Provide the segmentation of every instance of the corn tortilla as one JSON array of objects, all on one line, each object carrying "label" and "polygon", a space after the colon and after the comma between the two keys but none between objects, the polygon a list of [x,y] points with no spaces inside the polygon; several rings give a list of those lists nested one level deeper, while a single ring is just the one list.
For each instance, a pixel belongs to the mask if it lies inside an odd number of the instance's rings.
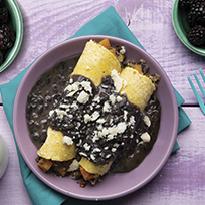
[{"label": "corn tortilla", "polygon": [[94,163],[83,157],[82,157],[79,163],[79,165],[89,173],[102,176],[103,175],[104,175],[109,171],[112,164],[112,162],[107,163],[109,164],[99,165],[95,165]]},{"label": "corn tortilla", "polygon": [[121,91],[121,94],[126,93],[127,96],[130,102],[131,102],[143,111],[147,105],[148,102],[151,96],[156,88],[155,84],[154,84],[150,78],[145,75],[139,73],[137,70],[130,67],[126,67],[121,73],[120,75],[122,79],[126,81],[126,85],[122,87]]},{"label": "corn tortilla", "polygon": [[119,61],[115,55],[109,50],[103,46],[91,40],[86,43],[86,44],[84,49],[76,65],[72,74],[81,75],[88,78],[97,86],[101,83],[101,79],[106,76],[111,75],[112,70],[115,69],[119,72],[121,71],[121,65]]},{"label": "corn tortilla", "polygon": [[47,131],[47,136],[46,140],[39,150],[37,152],[38,156],[43,158],[46,159],[56,161],[66,161],[70,160],[74,158],[76,154],[75,150],[75,146],[74,144],[70,145],[63,144],[63,135],[61,132],[53,130],[49,127]]}]

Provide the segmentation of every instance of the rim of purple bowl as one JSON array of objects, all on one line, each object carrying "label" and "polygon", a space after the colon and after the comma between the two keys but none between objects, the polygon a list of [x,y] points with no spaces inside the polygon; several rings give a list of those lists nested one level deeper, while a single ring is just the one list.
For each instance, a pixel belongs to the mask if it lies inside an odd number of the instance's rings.
[{"label": "rim of purple bowl", "polygon": [[[174,145],[176,141],[178,124],[178,109],[177,105],[176,98],[171,82],[166,73],[158,62],[147,52],[141,48],[130,42],[126,40],[120,38],[104,35],[86,35],[88,36],[83,36],[70,39],[56,45],[49,49],[37,58],[32,64],[29,69],[24,76],[17,91],[14,104],[13,118],[13,122],[14,132],[16,137],[16,141],[23,158],[28,166],[37,177],[47,185],[55,190],[68,196],[80,199],[87,200],[96,200],[94,201],[103,200],[108,200],[122,197],[131,193],[139,189],[145,185],[153,179],[160,171],[167,161],[172,151]],[[126,45],[127,44],[132,47],[138,52],[141,53],[151,60],[160,70],[162,74],[164,79],[167,85],[169,92],[171,95],[171,99],[173,107],[173,114],[174,118],[172,136],[169,146],[163,158],[151,175],[147,176],[145,180],[131,188],[125,191],[115,194],[108,195],[100,197],[86,196],[67,192],[59,188],[51,183],[40,175],[38,171],[36,171],[31,162],[27,159],[27,154],[24,150],[23,146],[20,142],[20,134],[17,128],[17,123],[18,119],[17,114],[18,106],[18,102],[20,99],[20,93],[31,71],[35,68],[35,64],[36,64],[50,53],[56,49],[66,44],[73,43],[77,42],[81,40],[98,39],[102,39],[105,38],[109,38],[111,41],[114,40]]]}]

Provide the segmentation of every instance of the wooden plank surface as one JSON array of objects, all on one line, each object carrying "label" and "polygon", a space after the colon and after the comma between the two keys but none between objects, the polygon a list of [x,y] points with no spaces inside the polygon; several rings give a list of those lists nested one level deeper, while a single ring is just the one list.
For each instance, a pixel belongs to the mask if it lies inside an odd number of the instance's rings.
[{"label": "wooden plank surface", "polygon": [[[107,204],[117,203],[120,205],[134,205],[138,204],[149,205],[151,204],[156,205],[174,205],[178,204],[183,205],[203,205],[205,200],[205,165],[204,161],[205,155],[205,139],[204,135],[205,131],[205,119],[198,108],[186,108],[185,110],[189,115],[193,122],[191,127],[183,133],[179,135],[179,142],[181,145],[181,150],[175,155],[171,156],[167,164],[160,173],[150,184],[139,191],[129,196],[119,200]],[[2,109],[0,106],[0,133],[8,144],[10,157],[9,164],[6,174],[3,179],[0,180],[0,204],[6,204],[10,205],[17,204],[26,205],[30,204],[28,197],[24,189],[21,178],[13,139],[9,127]]]},{"label": "wooden plank surface", "polygon": [[22,10],[24,18],[24,27],[25,29],[23,46],[20,53],[8,70],[0,74],[0,83],[7,82],[15,76],[38,56],[54,45],[60,42],[68,37],[81,27],[80,26],[95,16],[101,11],[105,9],[110,5],[114,5],[126,23],[130,22],[129,26],[131,30],[139,39],[150,54],[157,59],[166,71],[173,84],[181,93],[184,97],[187,104],[196,104],[196,100],[187,81],[187,76],[191,74],[200,67],[204,67],[205,59],[194,54],[187,49],[180,43],[173,30],[171,19],[171,13],[173,1],[167,0],[97,0],[83,0],[62,0],[58,1],[54,0],[48,0],[44,1],[38,0],[18,0]]}]

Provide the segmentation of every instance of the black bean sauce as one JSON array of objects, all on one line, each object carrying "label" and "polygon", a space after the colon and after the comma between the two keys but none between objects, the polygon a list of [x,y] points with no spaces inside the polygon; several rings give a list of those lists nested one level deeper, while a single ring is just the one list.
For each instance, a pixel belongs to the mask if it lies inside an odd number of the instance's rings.
[{"label": "black bean sauce", "polygon": [[[50,126],[55,130],[59,130],[66,136],[70,136],[75,143],[78,150],[79,155],[87,158],[97,164],[104,164],[116,159],[120,152],[125,151],[123,147],[128,147],[133,150],[136,145],[136,139],[140,140],[140,136],[135,133],[136,129],[141,121],[143,121],[142,114],[135,106],[128,101],[127,97],[116,92],[113,80],[110,76],[103,78],[101,84],[96,88],[87,78],[80,76],[74,76],[70,78],[68,85],[73,85],[73,82],[89,82],[92,88],[92,92],[90,95],[90,99],[84,104],[75,101],[82,91],[81,89],[71,96],[67,96],[72,92],[65,91],[63,92],[59,107],[52,112],[54,113],[50,117]],[[123,132],[119,130],[122,126],[126,126],[126,130]],[[105,130],[109,134],[103,134]],[[76,106],[71,106],[74,102]],[[112,132],[116,132],[114,137]],[[87,117],[87,121],[85,121],[86,115]]]},{"label": "black bean sauce", "polygon": [[151,126],[148,128],[144,127],[144,124],[142,123],[137,130],[136,134],[140,137],[143,133],[145,129],[151,136],[151,141],[148,143],[140,143],[131,150],[128,150],[125,152],[120,156],[118,158],[113,165],[111,171],[114,172],[127,172],[137,167],[145,158],[148,155],[157,139],[157,137],[160,125],[160,120],[161,110],[160,103],[156,96],[157,95],[152,95],[146,108],[144,112],[146,116],[148,116],[151,122]]},{"label": "black bean sauce", "polygon": [[58,106],[58,103],[61,97],[62,93],[67,81],[68,76],[72,71],[73,67],[76,63],[78,58],[77,57],[61,63],[57,65],[53,68],[41,76],[40,78],[30,92],[27,100],[26,115],[27,120],[27,124],[32,142],[39,148],[44,142],[46,138],[46,133],[48,126],[48,117],[49,111],[53,109]]},{"label": "black bean sauce", "polygon": [[[68,77],[78,58],[75,58],[59,64],[49,71],[42,75],[29,94],[27,102],[27,109],[26,114],[28,127],[32,141],[38,148],[42,145],[46,138],[46,131],[49,125],[55,130],[61,131],[64,136],[70,136],[76,145],[77,151],[81,157],[85,157],[97,164],[104,164],[110,161],[114,161],[112,168],[112,172],[125,172],[134,168],[140,164],[152,148],[157,138],[157,134],[159,129],[160,117],[160,105],[157,98],[154,94],[150,100],[148,105],[143,113],[130,102],[125,95],[121,95],[115,91],[114,83],[111,77],[105,77],[99,86],[95,87],[89,79],[81,76],[76,76]],[[145,144],[140,137],[145,132],[149,133],[151,137],[151,141]],[[143,120],[144,115],[148,116],[151,122],[151,126],[147,127]],[[86,102],[81,102],[82,99],[76,100],[83,93],[87,98]],[[75,82],[78,82],[78,90],[70,90]],[[117,133],[113,134],[113,127],[118,127]],[[90,84],[90,89],[86,86],[81,83]],[[125,129],[120,131],[124,125]],[[68,94],[73,92],[73,95]],[[103,130],[106,130],[105,134]]]}]

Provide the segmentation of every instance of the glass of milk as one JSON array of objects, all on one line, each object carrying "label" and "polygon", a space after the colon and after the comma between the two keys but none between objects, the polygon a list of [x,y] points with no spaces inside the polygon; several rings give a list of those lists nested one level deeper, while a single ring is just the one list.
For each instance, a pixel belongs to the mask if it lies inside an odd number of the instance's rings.
[{"label": "glass of milk", "polygon": [[4,141],[1,135],[0,136],[0,178],[2,177],[7,167],[8,161],[8,149],[5,142]]}]

